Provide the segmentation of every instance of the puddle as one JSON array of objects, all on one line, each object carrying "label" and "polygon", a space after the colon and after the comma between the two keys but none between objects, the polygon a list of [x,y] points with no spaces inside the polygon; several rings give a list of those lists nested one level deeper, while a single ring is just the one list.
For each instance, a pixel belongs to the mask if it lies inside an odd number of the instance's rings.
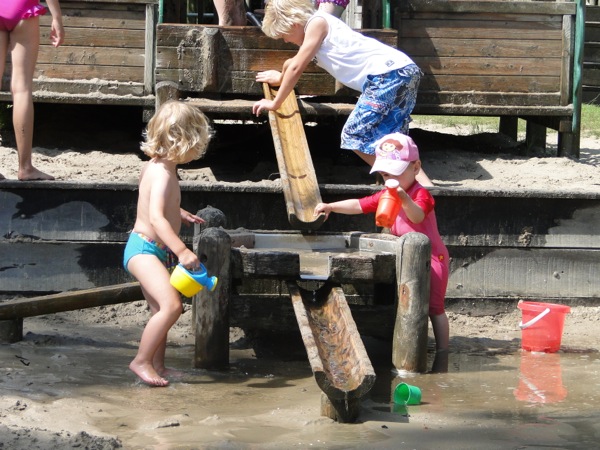
[{"label": "puddle", "polygon": [[[167,354],[170,365],[185,372],[183,378],[166,388],[149,388],[136,382],[126,367],[136,350],[135,338],[140,330],[116,331],[108,326],[94,339],[81,337],[85,330],[56,334],[29,334],[23,342],[1,346],[0,410],[3,426],[88,433],[93,435],[117,437],[126,449],[253,448],[413,449],[597,448],[600,432],[600,355],[596,353],[572,353],[538,354],[517,350],[511,353],[487,354],[450,353],[448,373],[396,376],[390,368],[390,344],[371,339],[364,341],[377,374],[377,382],[364,401],[358,424],[338,424],[320,415],[320,393],[306,360],[288,360],[284,357],[257,359],[251,349],[231,349],[231,369],[222,373],[190,369],[193,346],[189,341],[184,345],[170,346]],[[422,404],[413,406],[394,405],[390,400],[394,388],[401,380],[417,386],[422,390]],[[50,448],[38,439],[38,448]]]}]

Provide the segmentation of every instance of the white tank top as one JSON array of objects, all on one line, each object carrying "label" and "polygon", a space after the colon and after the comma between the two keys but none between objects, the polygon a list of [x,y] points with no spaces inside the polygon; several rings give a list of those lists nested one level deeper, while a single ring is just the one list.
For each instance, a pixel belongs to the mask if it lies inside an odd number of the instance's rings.
[{"label": "white tank top", "polygon": [[307,24],[316,17],[320,17],[326,20],[328,25],[328,32],[315,56],[317,65],[324,69],[340,82],[349,87],[360,92],[368,75],[378,75],[402,68],[414,63],[407,55],[373,38],[367,37],[352,29],[342,21],[331,15],[323,12],[317,11],[307,22]]}]

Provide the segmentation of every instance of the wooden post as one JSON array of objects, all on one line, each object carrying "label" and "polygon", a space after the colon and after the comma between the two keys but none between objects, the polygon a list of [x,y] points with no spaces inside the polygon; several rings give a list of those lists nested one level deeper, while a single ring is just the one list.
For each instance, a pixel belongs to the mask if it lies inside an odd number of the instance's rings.
[{"label": "wooden post", "polygon": [[545,126],[535,123],[531,120],[527,120],[526,127],[526,147],[528,151],[536,151],[545,150],[546,146],[547,130]]},{"label": "wooden post", "polygon": [[0,344],[8,344],[18,342],[22,340],[23,336],[23,318],[18,318],[16,319],[4,320],[0,320]]},{"label": "wooden post", "polygon": [[411,232],[403,236],[396,245],[396,260],[397,294],[398,299],[396,321],[394,329],[392,359],[393,364],[396,369],[411,372],[425,372],[427,367],[428,313],[429,308],[431,244],[428,238],[424,234]]},{"label": "wooden post", "polygon": [[231,239],[225,230],[218,228],[208,228],[201,233],[196,253],[205,266],[209,275],[218,277],[218,283],[213,293],[204,288],[193,299],[195,335],[195,351],[193,364],[195,368],[214,369],[225,369],[229,363],[229,322],[228,309],[230,290],[230,267]]},{"label": "wooden post", "polygon": [[156,86],[155,90],[156,90],[155,108],[158,110],[160,106],[164,103],[169,100],[179,100],[181,95],[180,91],[177,84],[172,81],[160,81]]},{"label": "wooden post", "polygon": [[518,116],[501,116],[499,122],[499,132],[509,137],[515,141],[517,141],[518,137]]}]

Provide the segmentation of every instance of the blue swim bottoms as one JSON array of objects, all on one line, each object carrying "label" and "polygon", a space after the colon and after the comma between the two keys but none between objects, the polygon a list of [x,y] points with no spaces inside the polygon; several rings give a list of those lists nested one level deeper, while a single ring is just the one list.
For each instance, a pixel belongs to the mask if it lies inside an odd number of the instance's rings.
[{"label": "blue swim bottoms", "polygon": [[167,247],[140,233],[132,231],[129,237],[124,251],[123,264],[125,270],[129,273],[127,268],[129,260],[134,256],[141,254],[147,254],[156,256],[165,266],[169,270],[173,269],[177,263],[176,255]]},{"label": "blue swim bottoms", "polygon": [[417,93],[422,73],[416,65],[412,64],[400,69],[378,75],[369,75],[363,87],[363,92],[359,98],[342,131],[341,140],[341,148],[351,150],[358,150],[366,154],[375,155],[375,149],[374,144],[382,137],[394,132],[408,133],[411,113],[416,103]]}]

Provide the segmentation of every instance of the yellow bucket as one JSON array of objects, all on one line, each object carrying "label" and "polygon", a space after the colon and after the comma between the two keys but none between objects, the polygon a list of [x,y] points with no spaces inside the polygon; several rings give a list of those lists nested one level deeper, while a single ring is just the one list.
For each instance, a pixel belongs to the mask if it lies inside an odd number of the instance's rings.
[{"label": "yellow bucket", "polygon": [[191,298],[204,288],[203,286],[195,280],[188,272],[185,268],[178,264],[173,271],[171,275],[170,280],[171,285],[177,289],[180,293],[187,297]]}]

